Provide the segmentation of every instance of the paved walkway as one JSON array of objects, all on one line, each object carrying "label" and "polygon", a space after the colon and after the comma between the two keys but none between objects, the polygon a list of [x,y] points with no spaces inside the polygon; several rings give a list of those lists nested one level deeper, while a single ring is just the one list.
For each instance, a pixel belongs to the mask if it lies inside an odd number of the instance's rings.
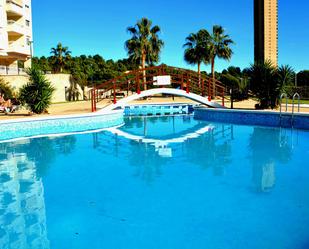
[{"label": "paved walkway", "polygon": [[[49,109],[49,114],[35,115],[30,116],[32,117],[38,117],[54,115],[76,114],[81,113],[87,113],[91,112],[91,105],[90,101],[80,101],[76,102],[72,102],[53,104]],[[141,104],[162,103],[194,103],[193,101],[182,97],[153,97],[146,100],[137,100],[130,103],[133,104]],[[0,120],[30,117],[27,110],[24,109],[12,114],[5,115],[4,113],[0,113]],[[254,110],[254,107],[257,102],[252,99],[239,102],[234,102],[234,108],[239,109],[250,109]],[[102,101],[98,104],[98,107],[103,107],[108,105],[112,103],[109,99]],[[309,108],[305,104],[300,111],[309,113]],[[229,108],[231,103],[227,102],[226,101],[225,106]],[[288,111],[291,112],[291,107],[290,105]],[[217,99],[218,103],[221,103],[221,100]],[[268,110],[271,111],[277,111],[275,110]]]}]

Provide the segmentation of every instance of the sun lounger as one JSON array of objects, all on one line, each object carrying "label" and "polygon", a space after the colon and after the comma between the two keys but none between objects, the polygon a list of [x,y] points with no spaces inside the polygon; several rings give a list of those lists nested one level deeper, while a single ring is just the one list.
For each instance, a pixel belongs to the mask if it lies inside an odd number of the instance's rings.
[{"label": "sun lounger", "polygon": [[20,106],[18,105],[13,105],[12,107],[8,107],[0,106],[0,112],[3,112],[7,114],[8,113],[13,113],[17,110],[18,110]]}]

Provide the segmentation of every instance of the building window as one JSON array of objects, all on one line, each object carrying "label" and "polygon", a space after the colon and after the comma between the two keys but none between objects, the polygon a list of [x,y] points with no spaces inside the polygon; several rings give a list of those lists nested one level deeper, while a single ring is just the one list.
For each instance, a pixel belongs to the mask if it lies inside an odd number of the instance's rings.
[{"label": "building window", "polygon": [[28,9],[30,8],[29,5],[25,5],[25,8]]},{"label": "building window", "polygon": [[28,20],[26,20],[26,26],[29,27],[30,25],[30,21]]}]

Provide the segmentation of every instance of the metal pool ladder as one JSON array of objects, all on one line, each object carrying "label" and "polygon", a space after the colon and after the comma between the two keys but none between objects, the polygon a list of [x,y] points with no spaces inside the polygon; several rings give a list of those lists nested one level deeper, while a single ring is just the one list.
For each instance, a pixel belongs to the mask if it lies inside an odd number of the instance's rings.
[{"label": "metal pool ladder", "polygon": [[295,100],[296,96],[298,100],[298,105],[297,103],[298,108],[298,112],[300,112],[300,95],[296,92],[295,94],[294,92],[292,103],[292,115],[291,124],[293,128],[294,122],[294,111]]},{"label": "metal pool ladder", "polygon": [[[292,113],[291,122],[291,126],[293,129],[294,121],[294,117],[295,99],[297,96],[298,102],[298,112],[300,112],[300,95],[296,92],[295,94],[294,92],[292,103]],[[280,96],[280,127],[282,123],[282,101],[284,97],[285,99],[285,112],[287,112],[288,108],[288,98],[286,93],[282,93]]]},{"label": "metal pool ladder", "polygon": [[286,101],[285,108],[285,112],[287,112],[288,106],[288,98],[286,93],[282,93],[280,96],[280,126],[281,128],[282,116],[282,100],[284,97]]}]

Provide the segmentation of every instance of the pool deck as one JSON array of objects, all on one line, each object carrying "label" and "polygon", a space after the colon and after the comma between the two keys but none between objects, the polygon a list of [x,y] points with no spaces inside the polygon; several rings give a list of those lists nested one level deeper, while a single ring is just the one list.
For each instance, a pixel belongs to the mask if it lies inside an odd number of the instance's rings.
[{"label": "pool deck", "polygon": [[[29,112],[25,109],[17,111],[16,113],[5,115],[4,113],[0,113],[0,120],[7,120],[19,118],[25,118],[29,117],[33,118],[40,117],[40,118],[45,117],[62,115],[77,114],[83,114],[91,112],[91,105],[90,101],[79,101],[77,102],[72,102],[52,104],[48,110],[49,114],[33,115],[29,115]],[[165,103],[194,103],[193,101],[182,97],[153,97],[146,100],[139,100],[131,102],[130,104],[153,104],[158,103],[156,104]],[[234,102],[234,108],[237,109],[255,110],[254,106],[257,102],[251,99],[247,100],[238,102]],[[104,100],[99,103],[98,107],[102,107],[106,106],[111,103],[111,100]],[[309,109],[308,105],[303,105],[305,106],[301,106],[300,112],[309,113]],[[229,108],[231,103],[225,101],[225,106]],[[288,112],[291,112],[293,110],[289,104]],[[262,110],[265,111],[280,111],[278,110],[272,110]],[[216,100],[220,103],[222,101]]]}]

